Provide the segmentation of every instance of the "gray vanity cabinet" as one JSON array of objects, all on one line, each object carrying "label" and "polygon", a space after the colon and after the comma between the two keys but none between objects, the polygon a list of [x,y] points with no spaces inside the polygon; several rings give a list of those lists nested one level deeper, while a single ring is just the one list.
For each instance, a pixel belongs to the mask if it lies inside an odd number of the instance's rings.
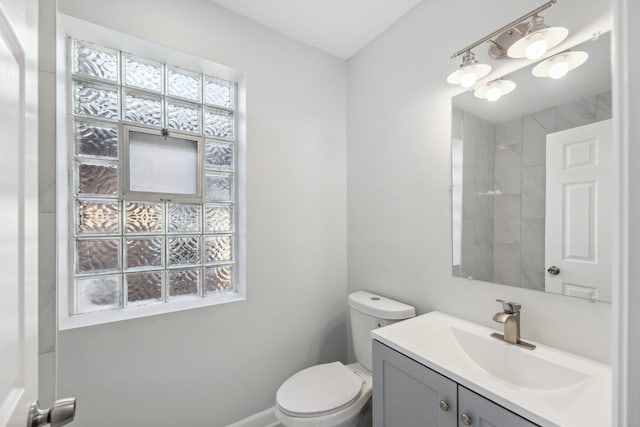
[{"label": "gray vanity cabinet", "polygon": [[468,426],[515,427],[535,427],[536,425],[487,399],[459,385],[455,382],[379,342],[373,340],[373,427],[464,427]]}]

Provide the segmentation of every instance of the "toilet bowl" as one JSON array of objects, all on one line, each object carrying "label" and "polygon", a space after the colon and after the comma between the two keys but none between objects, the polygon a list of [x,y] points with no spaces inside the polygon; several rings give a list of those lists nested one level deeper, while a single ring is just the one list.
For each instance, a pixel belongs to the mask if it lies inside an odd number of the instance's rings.
[{"label": "toilet bowl", "polygon": [[415,316],[414,307],[363,291],[358,291],[349,295],[348,302],[354,352],[357,362],[348,365],[338,362],[316,365],[298,372],[285,381],[277,391],[275,413],[278,420],[286,427],[355,427],[366,420],[370,420],[371,412],[370,407],[372,388],[372,353],[371,330]]}]

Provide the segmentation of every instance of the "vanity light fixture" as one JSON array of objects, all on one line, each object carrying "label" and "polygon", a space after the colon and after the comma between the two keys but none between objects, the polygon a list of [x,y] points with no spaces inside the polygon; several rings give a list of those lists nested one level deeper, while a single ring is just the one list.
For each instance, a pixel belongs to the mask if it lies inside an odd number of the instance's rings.
[{"label": "vanity light fixture", "polygon": [[543,17],[536,14],[531,19],[528,25],[527,33],[508,48],[507,55],[512,58],[526,58],[532,60],[539,59],[550,49],[558,45],[567,38],[569,31],[563,27],[549,27],[545,25]]},{"label": "vanity light fixture", "polygon": [[463,57],[463,61],[459,68],[450,74],[447,79],[447,82],[451,84],[458,84],[465,88],[469,88],[475,85],[476,81],[488,75],[491,70],[489,65],[480,63],[475,59],[475,55],[470,51],[467,51]]},{"label": "vanity light fixture", "polygon": [[554,79],[558,79],[563,77],[570,71],[580,66],[586,62],[589,56],[588,53],[581,51],[567,51],[553,56],[539,63],[533,68],[532,73],[534,76],[543,78],[548,77]]},{"label": "vanity light fixture", "polygon": [[510,80],[503,79],[499,79],[490,82],[475,89],[474,94],[477,98],[486,99],[489,101],[494,102],[501,98],[503,96],[513,91],[516,87],[516,83]]}]

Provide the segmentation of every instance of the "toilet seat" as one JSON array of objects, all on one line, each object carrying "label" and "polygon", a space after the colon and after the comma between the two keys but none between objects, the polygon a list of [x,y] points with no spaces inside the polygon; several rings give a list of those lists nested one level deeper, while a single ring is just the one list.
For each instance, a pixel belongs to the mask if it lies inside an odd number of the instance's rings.
[{"label": "toilet seat", "polygon": [[353,404],[360,396],[364,381],[359,375],[346,367],[340,362],[333,362],[327,364],[317,365],[303,370],[295,374],[283,383],[276,393],[276,400],[278,407],[283,413],[293,417],[304,418],[319,417],[337,412]]}]

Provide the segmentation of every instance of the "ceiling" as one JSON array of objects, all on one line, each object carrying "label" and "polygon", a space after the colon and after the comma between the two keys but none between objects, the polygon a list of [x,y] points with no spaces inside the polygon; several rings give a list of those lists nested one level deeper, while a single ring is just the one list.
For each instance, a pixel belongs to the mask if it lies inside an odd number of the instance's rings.
[{"label": "ceiling", "polygon": [[315,47],[340,58],[347,59],[387,29],[422,0],[253,0],[209,0],[214,3],[266,26],[271,29]]}]

